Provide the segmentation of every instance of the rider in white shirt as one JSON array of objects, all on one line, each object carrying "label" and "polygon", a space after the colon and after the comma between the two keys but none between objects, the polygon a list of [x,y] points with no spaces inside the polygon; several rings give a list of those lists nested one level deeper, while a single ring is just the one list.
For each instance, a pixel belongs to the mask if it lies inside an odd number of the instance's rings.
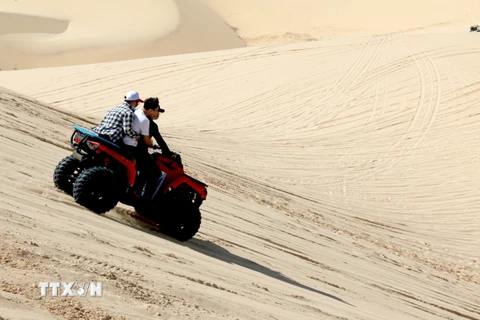
[{"label": "rider in white shirt", "polygon": [[[136,132],[140,134],[140,138],[140,139],[144,139],[143,136],[149,136],[150,122],[143,109],[144,108],[137,108],[134,113],[132,129]],[[138,144],[138,140],[139,138],[135,139],[130,137],[127,134],[123,139],[123,143],[126,145],[136,147]],[[146,112],[151,111],[150,109]]]},{"label": "rider in white shirt", "polygon": [[[148,147],[152,147],[153,144],[150,135],[150,122],[149,117],[154,118],[159,111],[160,107],[157,100],[153,98],[149,98],[144,101],[143,107],[135,110],[134,115],[132,129],[136,132],[140,134],[140,138],[135,139],[128,136],[123,137],[123,142],[128,150],[133,154],[136,161],[136,168],[140,173],[135,184],[135,185],[142,189],[147,180],[155,180],[159,173],[159,170],[156,164],[148,152]],[[142,139],[142,145],[147,146],[147,148],[142,148],[138,147],[138,139]],[[140,193],[141,189],[136,191]]]}]

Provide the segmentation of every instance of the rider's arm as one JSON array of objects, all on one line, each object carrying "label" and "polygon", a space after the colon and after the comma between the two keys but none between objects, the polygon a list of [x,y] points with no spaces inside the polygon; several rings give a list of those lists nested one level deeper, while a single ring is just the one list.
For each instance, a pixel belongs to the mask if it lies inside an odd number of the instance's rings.
[{"label": "rider's arm", "polygon": [[158,129],[158,125],[152,121],[150,123],[150,135],[154,137],[156,141],[159,145],[162,151],[162,154],[169,155],[172,153],[170,149],[168,147],[166,143],[160,133]]},{"label": "rider's arm", "polygon": [[138,138],[139,136],[139,134],[132,129],[134,116],[132,112],[126,112],[123,118],[123,129],[126,135],[132,138]]},{"label": "rider's arm", "polygon": [[151,136],[141,136],[141,137],[146,145],[149,147],[152,147],[153,146],[153,142],[150,137]]},{"label": "rider's arm", "polygon": [[149,134],[150,132],[150,121],[148,118],[144,118],[140,123],[140,133],[141,135],[140,139],[142,139],[144,144],[148,147],[152,147],[153,145],[153,143],[151,139]]}]

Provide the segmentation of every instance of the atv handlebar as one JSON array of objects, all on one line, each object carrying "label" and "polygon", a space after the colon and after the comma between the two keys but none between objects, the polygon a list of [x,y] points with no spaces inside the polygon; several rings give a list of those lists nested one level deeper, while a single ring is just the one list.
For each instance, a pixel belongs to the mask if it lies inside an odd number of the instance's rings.
[{"label": "atv handlebar", "polygon": [[[172,153],[165,155],[173,159],[175,159],[177,157],[177,153],[172,151],[170,152]],[[152,145],[151,148],[155,150],[157,150],[161,149],[161,147],[157,145]]]}]

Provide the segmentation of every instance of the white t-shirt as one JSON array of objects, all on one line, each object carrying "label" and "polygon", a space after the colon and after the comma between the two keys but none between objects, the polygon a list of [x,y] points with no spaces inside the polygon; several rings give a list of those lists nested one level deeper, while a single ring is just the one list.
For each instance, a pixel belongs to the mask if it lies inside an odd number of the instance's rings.
[{"label": "white t-shirt", "polygon": [[[149,120],[141,108],[137,109],[136,109],[134,113],[132,129],[136,132],[140,134],[142,136],[149,136],[149,128],[150,122]],[[133,146],[137,146],[138,142],[138,141],[128,136],[123,137],[123,142],[127,145]],[[144,137],[140,137],[141,140]]]}]

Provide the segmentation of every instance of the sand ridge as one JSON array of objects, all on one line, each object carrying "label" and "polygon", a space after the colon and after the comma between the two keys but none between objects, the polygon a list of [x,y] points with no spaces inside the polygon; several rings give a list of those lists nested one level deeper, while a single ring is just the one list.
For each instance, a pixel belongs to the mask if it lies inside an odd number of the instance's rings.
[{"label": "sand ridge", "polygon": [[154,4],[147,0],[140,0],[117,7],[117,1],[69,1],[53,0],[49,5],[33,0],[8,1],[0,6],[0,16],[3,20],[0,24],[0,49],[2,53],[0,60],[0,69],[6,70],[45,67],[124,60],[157,56],[234,48],[244,46],[244,42],[210,8],[197,1],[179,0],[165,0]]},{"label": "sand ridge", "polygon": [[476,0],[463,0],[452,2],[447,0],[433,1],[419,1],[409,0],[401,2],[377,0],[351,1],[321,0],[285,0],[280,2],[273,0],[264,0],[260,1],[252,0],[241,1],[231,0],[201,0],[214,10],[251,46],[334,39],[364,37],[374,35],[385,35],[393,33],[436,33],[467,32],[471,24],[478,24],[480,11],[480,6]]}]

